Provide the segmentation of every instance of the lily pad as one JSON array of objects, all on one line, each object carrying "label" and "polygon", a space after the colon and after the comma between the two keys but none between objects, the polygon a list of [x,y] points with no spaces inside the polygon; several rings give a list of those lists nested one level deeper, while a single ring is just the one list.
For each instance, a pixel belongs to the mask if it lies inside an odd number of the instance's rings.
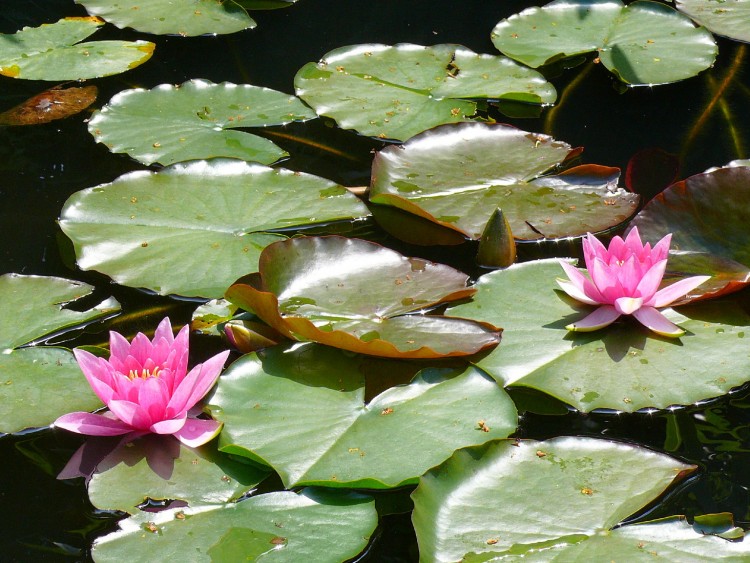
[{"label": "lily pad", "polygon": [[750,42],[750,0],[724,0],[717,2],[717,0],[675,0],[675,5],[677,9],[715,34],[739,41]]},{"label": "lily pad", "polygon": [[259,560],[294,563],[308,561],[337,563],[352,559],[365,549],[377,525],[377,513],[374,500],[368,496],[348,492],[305,489],[300,492],[274,492],[256,496],[240,502],[208,507],[162,511],[158,513],[141,513],[118,523],[122,530],[96,540],[91,554],[97,563],[129,561],[149,563],[155,560],[176,560],[196,562],[227,561],[254,561]]},{"label": "lily pad", "polygon": [[276,346],[261,353],[244,355],[224,373],[208,406],[215,419],[225,422],[219,441],[219,450],[267,463],[274,467],[287,487],[305,484],[380,489],[414,483],[419,475],[448,457],[458,448],[506,437],[516,429],[517,415],[513,401],[492,379],[473,366],[460,373],[446,369],[427,369],[420,372],[410,384],[391,387],[364,404],[366,365],[371,359],[308,343],[285,349]]},{"label": "lily pad", "polygon": [[544,6],[529,8],[498,23],[492,33],[492,40],[496,47],[507,56],[535,68],[570,56],[596,51],[602,64],[624,82],[636,85],[671,83],[694,76],[712,66],[718,50],[711,34],[703,28],[697,28],[690,19],[670,7],[660,3],[643,0],[633,2],[626,6],[619,0],[556,0]]},{"label": "lily pad", "polygon": [[733,302],[708,301],[661,312],[688,332],[679,339],[662,338],[644,328],[635,320],[626,317],[604,329],[588,333],[570,333],[564,327],[592,312],[592,307],[575,302],[557,288],[555,278],[564,277],[558,260],[549,259],[523,263],[482,276],[476,285],[478,291],[471,302],[451,308],[445,313],[467,318],[481,318],[505,326],[502,346],[476,363],[502,384],[529,387],[551,395],[586,413],[598,407],[630,412],[649,407],[663,409],[673,405],[686,405],[722,395],[750,380],[750,358],[746,336],[750,338],[750,317]]},{"label": "lily pad", "polygon": [[228,34],[255,27],[256,23],[241,6],[231,0],[181,0],[177,2],[170,0],[119,0],[115,3],[105,0],[76,0],[76,4],[82,4],[89,14],[99,17],[120,28],[129,27],[142,32],[157,34],[174,34],[184,36],[195,36],[207,34]]},{"label": "lily pad", "polygon": [[165,165],[181,161],[219,157],[236,158],[270,164],[289,154],[265,138],[233,129],[277,125],[314,118],[315,114],[297,98],[271,89],[244,84],[221,83],[217,84],[204,80],[194,79],[179,85],[163,84],[148,90],[137,88],[120,92],[89,120],[89,130],[96,140],[106,145],[112,152],[124,153],[145,164],[159,163]]},{"label": "lily pad", "polygon": [[431,358],[468,355],[494,347],[499,343],[501,329],[486,323],[420,313],[437,304],[470,297],[475,290],[467,286],[468,276],[448,266],[416,258],[407,258],[395,251],[367,241],[332,236],[298,238],[280,242],[264,250],[259,260],[259,273],[241,279],[227,290],[226,298],[245,309],[251,311],[286,337],[298,340],[309,340],[352,351],[378,356],[405,358]]},{"label": "lily pad", "polygon": [[637,227],[644,238],[656,240],[668,233],[672,233],[672,245],[665,278],[683,277],[699,273],[713,276],[693,293],[697,296],[712,297],[742,289],[750,282],[750,233],[746,227],[750,219],[750,211],[746,203],[750,195],[750,166],[731,166],[692,176],[683,181],[675,183],[653,198],[638,214],[631,224]]},{"label": "lily pad", "polygon": [[98,90],[95,85],[81,87],[53,88],[45,91],[0,114],[0,125],[9,125],[13,126],[42,124],[68,117],[79,113],[91,105],[96,99]]},{"label": "lily pad", "polygon": [[673,483],[695,469],[673,458],[635,446],[591,438],[562,437],[545,441],[495,442],[479,448],[461,450],[441,466],[424,475],[412,496],[415,506],[413,518],[422,560],[435,562],[520,560],[541,561],[609,561],[613,558],[624,561],[744,561],[750,554],[750,543],[727,541],[715,536],[704,536],[678,519],[662,520],[613,528],[625,518],[640,510],[658,497]]},{"label": "lily pad", "polygon": [[266,245],[286,237],[266,232],[368,215],[366,207],[344,188],[316,176],[232,160],[217,160],[176,164],[157,172],[137,171],[123,175],[111,183],[77,192],[68,199],[61,213],[60,227],[74,242],[79,267],[103,272],[120,284],[147,288],[158,293],[217,298],[239,277],[257,269],[259,254]]},{"label": "lily pad", "polygon": [[116,313],[120,307],[116,300],[110,298],[87,310],[75,311],[63,306],[89,295],[94,288],[84,283],[58,278],[7,274],[0,277],[0,373],[0,432],[9,433],[32,427],[46,426],[62,414],[77,410],[94,410],[102,404],[91,390],[72,354],[67,349],[52,347],[38,347],[16,348],[48,334]]},{"label": "lily pad", "polygon": [[35,28],[26,27],[14,34],[0,34],[0,75],[19,79],[56,81],[67,80],[81,80],[118,74],[139,66],[150,58],[155,47],[153,43],[145,41],[99,41],[79,43],[105,23],[97,17],[84,18],[64,18],[55,23],[42,25]]},{"label": "lily pad", "polygon": [[531,240],[577,236],[610,228],[627,220],[637,209],[639,196],[617,187],[620,169],[593,165],[578,166],[552,176],[541,175],[581,152],[546,135],[530,133],[505,124],[472,123],[443,125],[416,136],[400,146],[390,146],[378,152],[375,158],[369,197],[372,202],[391,205],[474,239],[479,239],[488,221],[497,208],[501,208],[516,239]]},{"label": "lily pad", "polygon": [[256,486],[270,473],[270,469],[229,458],[216,451],[216,441],[195,449],[183,445],[171,436],[149,435],[119,447],[100,462],[88,485],[89,498],[92,504],[101,510],[119,510],[133,514],[139,512],[137,506],[149,499],[154,501],[169,500],[181,500],[192,506],[223,503],[238,499]]},{"label": "lily pad", "polygon": [[404,140],[420,132],[440,124],[467,120],[476,114],[476,104],[469,99],[499,99],[538,104],[555,102],[555,88],[540,74],[502,57],[475,53],[460,45],[445,44],[428,47],[410,44],[387,45],[377,44],[364,44],[339,48],[327,53],[319,63],[309,63],[300,69],[295,78],[296,93],[320,114],[334,118],[340,127],[374,137]]}]

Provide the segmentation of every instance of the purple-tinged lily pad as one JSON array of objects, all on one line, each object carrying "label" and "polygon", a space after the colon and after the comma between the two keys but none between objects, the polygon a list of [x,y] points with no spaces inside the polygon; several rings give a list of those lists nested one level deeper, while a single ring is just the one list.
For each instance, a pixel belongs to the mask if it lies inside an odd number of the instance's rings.
[{"label": "purple-tinged lily pad", "polygon": [[270,245],[261,253],[258,273],[241,279],[228,289],[226,298],[255,314],[288,338],[314,341],[340,348],[371,355],[404,358],[431,358],[468,355],[494,347],[499,343],[501,329],[487,323],[420,313],[438,304],[470,297],[475,290],[467,286],[468,276],[450,267],[417,258],[407,258],[397,252],[367,241],[334,236],[291,239]]},{"label": "purple-tinged lily pad", "polygon": [[731,166],[692,176],[669,187],[655,197],[640,211],[632,222],[632,226],[637,226],[643,238],[655,241],[668,233],[672,233],[672,246],[665,279],[695,275],[712,275],[711,279],[700,286],[694,293],[697,298],[714,297],[741,289],[750,283],[750,231],[747,227],[750,222],[750,207],[746,204],[750,198],[750,166]]},{"label": "purple-tinged lily pad", "polygon": [[[369,199],[373,202],[393,206],[472,239],[480,238],[487,222],[497,208],[502,209],[515,238],[521,240],[554,239],[601,231],[623,223],[636,212],[639,196],[618,187],[619,169],[594,165],[577,166],[555,175],[542,176],[581,152],[546,135],[528,132],[503,124],[464,123],[444,125],[417,135],[402,145],[386,147],[375,156]],[[412,234],[405,233],[406,240],[416,240]],[[398,237],[398,222],[391,227]]]}]

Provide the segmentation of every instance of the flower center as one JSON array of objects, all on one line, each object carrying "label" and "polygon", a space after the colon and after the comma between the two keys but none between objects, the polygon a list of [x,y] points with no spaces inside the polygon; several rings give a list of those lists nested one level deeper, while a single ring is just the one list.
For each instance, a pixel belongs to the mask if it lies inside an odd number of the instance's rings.
[{"label": "flower center", "polygon": [[132,370],[126,375],[131,381],[137,378],[146,379],[153,377],[159,377],[160,368],[158,366],[153,368],[153,370],[146,369],[142,369],[138,371]]}]

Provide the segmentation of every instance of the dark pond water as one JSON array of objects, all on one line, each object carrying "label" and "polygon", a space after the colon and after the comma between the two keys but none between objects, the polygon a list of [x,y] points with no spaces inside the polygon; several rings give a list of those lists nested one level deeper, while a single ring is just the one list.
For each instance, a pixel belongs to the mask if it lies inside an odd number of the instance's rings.
[{"label": "dark pond water", "polygon": [[[336,47],[357,43],[460,43],[478,52],[496,53],[488,34],[499,20],[536,3],[527,1],[447,0],[301,0],[291,9],[254,13],[257,29],[220,38],[147,38],[158,44],[150,62],[127,74],[94,81],[100,89],[99,106],[123,88],[180,82],[193,78],[254,84],[292,93],[295,70]],[[673,85],[621,91],[602,65],[588,65],[550,77],[561,97],[557,107],[531,119],[497,118],[527,130],[547,133],[584,149],[583,162],[625,168],[632,155],[645,148],[658,147],[679,156],[680,178],[738,158],[749,158],[750,64],[740,44],[722,41],[716,67],[699,77]],[[77,190],[110,181],[127,171],[143,167],[121,155],[112,155],[87,134],[84,114],[43,126],[0,129],[0,271],[60,276],[86,281],[121,300],[125,319],[117,321],[122,332],[152,329],[167,310],[175,322],[186,322],[195,304],[152,296],[110,284],[103,276],[74,269],[69,251],[55,221],[66,198]],[[565,435],[603,436],[642,444],[700,465],[701,472],[647,511],[650,517],[730,511],[740,526],[750,526],[750,400],[745,389],[709,404],[662,414],[523,415],[518,436],[537,438]],[[116,528],[117,515],[99,513],[89,505],[83,483],[59,481],[54,478],[81,441],[61,432],[45,430],[0,437],[0,561],[86,561],[91,540]],[[283,166],[311,172],[351,186],[367,184],[372,151],[382,144],[315,121],[282,129],[293,139],[277,142],[293,155]],[[71,0],[0,0],[0,33],[86,13]],[[416,546],[408,515],[387,518],[366,560],[374,561],[411,561],[416,559]],[[0,77],[0,111],[50,87],[49,83],[16,81]],[[104,341],[108,324],[100,324],[57,340],[67,346]],[[142,38],[140,34],[107,27],[96,38]],[[440,257],[458,265],[470,263],[471,256],[458,253]],[[373,227],[368,236],[389,243],[389,239]],[[711,106],[714,90],[725,85],[720,101]],[[333,150],[312,147],[311,142]]]}]

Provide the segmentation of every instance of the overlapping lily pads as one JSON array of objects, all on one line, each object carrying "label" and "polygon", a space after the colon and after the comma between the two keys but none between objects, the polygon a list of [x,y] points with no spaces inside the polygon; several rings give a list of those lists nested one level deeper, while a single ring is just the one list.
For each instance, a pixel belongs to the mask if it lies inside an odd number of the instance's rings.
[{"label": "overlapping lily pads", "polygon": [[717,47],[711,34],[703,28],[696,27],[690,19],[670,7],[660,3],[644,0],[633,2],[626,6],[619,0],[556,0],[544,6],[529,8],[498,23],[492,33],[493,44],[504,54],[534,68],[569,56],[596,51],[602,64],[624,82],[636,85],[670,83],[694,76],[712,65],[717,53]]},{"label": "overlapping lily pads", "polygon": [[[471,366],[462,373],[446,369],[425,369],[408,385],[395,386],[381,393],[365,404],[365,373],[373,359],[346,353],[311,343],[284,348],[276,347],[257,354],[248,354],[233,364],[223,375],[208,407],[215,418],[225,423],[219,442],[219,450],[271,464],[288,487],[304,484],[322,484],[335,487],[388,488],[415,482],[418,476],[448,457],[458,448],[506,437],[516,429],[517,420],[516,409],[510,397],[486,374]],[[380,372],[367,377],[387,377],[388,366],[381,366]]]},{"label": "overlapping lily pads", "polygon": [[386,45],[376,43],[343,47],[327,53],[319,63],[309,63],[300,69],[295,78],[296,93],[315,109],[318,114],[332,117],[341,127],[374,137],[404,140],[420,132],[440,124],[467,120],[476,114],[476,105],[471,99],[502,99],[538,104],[555,102],[555,89],[538,73],[503,57],[475,53],[460,45],[445,44],[428,47],[410,44]]},{"label": "overlapping lily pads", "polygon": [[188,503],[191,507],[223,503],[236,499],[248,492],[270,473],[269,469],[228,458],[216,451],[216,442],[194,449],[183,445],[171,436],[150,435],[119,447],[100,462],[88,485],[89,499],[95,507],[105,510],[118,510],[134,514],[138,512],[137,506],[146,501],[178,500]]},{"label": "overlapping lily pads", "polygon": [[175,509],[158,513],[141,513],[119,523],[121,530],[99,539],[94,544],[92,556],[98,563],[129,561],[146,563],[156,560],[178,560],[195,562],[228,561],[253,561],[262,560],[295,563],[301,561],[329,562],[336,563],[352,559],[365,549],[377,524],[377,513],[373,498],[364,495],[340,491],[334,492],[317,489],[306,489],[298,493],[284,491],[259,495],[237,503],[189,509]]},{"label": "overlapping lily pads", "polygon": [[378,356],[405,358],[432,358],[469,355],[495,347],[499,343],[501,329],[487,323],[435,315],[407,314],[421,312],[435,305],[471,296],[475,290],[467,286],[468,276],[448,266],[416,258],[408,258],[390,249],[362,240],[333,236],[291,239],[269,246],[260,256],[258,273],[240,280],[229,288],[226,294],[227,299],[256,315],[288,338],[313,341],[348,350]]},{"label": "overlapping lily pads", "polygon": [[98,41],[79,43],[105,24],[101,19],[93,18],[66,18],[53,23],[34,28],[27,27],[13,34],[0,34],[0,75],[29,80],[79,80],[119,74],[146,62],[152,55],[155,45],[146,41]]},{"label": "overlapping lily pads", "polygon": [[461,450],[441,466],[424,475],[413,495],[415,507],[413,518],[422,560],[435,562],[528,560],[533,561],[640,561],[660,559],[667,561],[745,561],[750,555],[749,541],[732,542],[713,535],[706,535],[677,518],[673,518],[613,528],[624,519],[650,503],[676,481],[696,468],[674,459],[642,448],[592,438],[562,437],[544,441],[494,442],[480,448]]},{"label": "overlapping lily pads", "polygon": [[56,417],[73,410],[93,410],[102,404],[91,390],[72,354],[66,349],[55,347],[18,347],[56,331],[116,313],[119,309],[119,303],[111,298],[81,312],[63,307],[90,294],[94,288],[84,283],[58,278],[7,274],[0,277],[0,382],[0,432],[14,432],[30,427],[48,426]]},{"label": "overlapping lily pads", "polygon": [[476,363],[502,384],[530,387],[551,395],[585,412],[600,408],[631,412],[649,407],[661,409],[674,405],[685,405],[722,395],[750,380],[750,356],[747,339],[750,335],[750,316],[732,302],[709,301],[661,311],[672,321],[688,332],[678,340],[658,337],[633,320],[626,317],[604,329],[589,333],[569,333],[565,326],[585,316],[593,309],[573,301],[558,290],[554,279],[563,276],[558,260],[550,259],[523,263],[482,276],[476,286],[478,291],[471,302],[451,308],[445,313],[467,318],[479,318],[504,325],[503,345]]},{"label": "overlapping lily pads", "polygon": [[716,34],[740,41],[750,42],[750,0],[724,0],[720,2],[713,0],[675,0],[677,9]]},{"label": "overlapping lily pads", "polygon": [[76,3],[84,6],[89,14],[99,17],[120,28],[130,27],[139,31],[156,34],[174,34],[184,36],[194,36],[208,34],[228,34],[255,27],[256,23],[239,4],[231,0],[182,0],[178,3],[171,0],[119,0],[115,3],[107,0],[76,0]]},{"label": "overlapping lily pads", "polygon": [[750,232],[747,228],[750,218],[750,209],[747,204],[750,193],[750,166],[735,165],[692,176],[683,181],[673,184],[655,197],[641,210],[632,222],[647,239],[655,240],[672,232],[672,247],[667,268],[666,279],[696,274],[711,275],[711,279],[703,284],[695,293],[699,296],[712,297],[741,289],[750,282]]},{"label": "overlapping lily pads", "polygon": [[[516,239],[528,240],[574,236],[600,231],[622,223],[635,213],[640,197],[618,187],[619,169],[592,165],[578,166],[552,176],[541,175],[581,152],[546,135],[527,132],[508,125],[469,123],[444,125],[416,136],[401,146],[386,147],[375,156],[369,199],[375,203],[391,205],[474,239],[480,238],[487,222],[497,208],[501,208]],[[396,222],[391,229],[398,235]]]},{"label": "overlapping lily pads", "polygon": [[105,273],[121,284],[147,288],[159,293],[218,298],[241,275],[257,270],[259,254],[265,246],[286,237],[268,231],[365,216],[368,212],[365,206],[344,188],[316,176],[232,160],[219,159],[177,164],[157,172],[138,171],[123,175],[111,183],[77,192],[67,201],[61,213],[60,226],[74,243],[79,267],[86,270],[93,269]]},{"label": "overlapping lily pads", "polygon": [[160,163],[165,165],[180,161],[219,157],[236,158],[269,165],[288,154],[269,140],[249,133],[233,130],[239,128],[264,127],[314,118],[315,114],[297,98],[271,89],[244,84],[221,83],[215,84],[206,80],[194,79],[179,85],[163,84],[148,90],[138,88],[119,92],[89,121],[89,130],[98,142],[104,143],[112,152],[125,153],[145,164]]}]

